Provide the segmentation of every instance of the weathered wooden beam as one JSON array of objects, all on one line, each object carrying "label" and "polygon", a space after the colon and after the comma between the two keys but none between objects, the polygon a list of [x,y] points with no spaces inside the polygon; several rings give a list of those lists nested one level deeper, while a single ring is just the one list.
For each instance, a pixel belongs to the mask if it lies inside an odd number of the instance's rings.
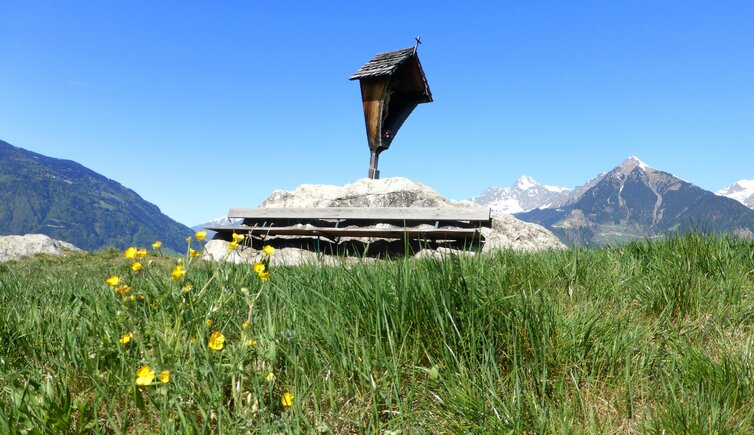
[{"label": "weathered wooden beam", "polygon": [[228,218],[261,219],[299,219],[304,220],[308,219],[359,220],[384,220],[386,224],[392,221],[450,221],[473,221],[487,223],[491,222],[491,212],[489,208],[442,208],[438,207],[426,208],[402,207],[369,208],[357,207],[290,208],[231,208],[228,214]]}]

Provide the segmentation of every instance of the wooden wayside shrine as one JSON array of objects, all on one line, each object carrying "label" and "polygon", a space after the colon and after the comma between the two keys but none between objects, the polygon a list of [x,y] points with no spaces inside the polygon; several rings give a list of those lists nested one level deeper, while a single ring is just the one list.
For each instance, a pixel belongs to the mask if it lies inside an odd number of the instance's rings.
[{"label": "wooden wayside shrine", "polygon": [[368,142],[370,150],[370,163],[368,177],[372,179],[379,179],[378,159],[381,152],[389,148],[398,131],[411,113],[418,104],[432,102],[432,96],[423,70],[418,58],[417,49],[420,42],[418,36],[414,47],[378,54],[351,76],[348,80],[359,80]]}]

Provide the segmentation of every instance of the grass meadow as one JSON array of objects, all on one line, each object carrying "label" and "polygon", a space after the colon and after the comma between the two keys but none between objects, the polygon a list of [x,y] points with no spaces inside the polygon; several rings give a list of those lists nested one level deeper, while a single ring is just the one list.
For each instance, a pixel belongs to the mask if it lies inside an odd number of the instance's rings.
[{"label": "grass meadow", "polygon": [[250,433],[753,433],[754,425],[754,242],[694,234],[603,249],[573,249],[526,254],[511,252],[434,260],[402,259],[337,267],[308,266],[269,268],[263,253],[257,266],[207,263],[189,255],[179,258],[151,250],[126,253],[110,250],[59,258],[41,257],[0,264],[0,432],[5,433]]}]

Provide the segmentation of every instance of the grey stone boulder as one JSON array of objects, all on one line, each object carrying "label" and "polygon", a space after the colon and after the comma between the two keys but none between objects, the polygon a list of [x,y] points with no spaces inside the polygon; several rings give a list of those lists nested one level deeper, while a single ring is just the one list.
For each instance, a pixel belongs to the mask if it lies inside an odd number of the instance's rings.
[{"label": "grey stone boulder", "polygon": [[23,236],[19,235],[0,236],[0,263],[21,258],[40,254],[55,255],[65,255],[76,252],[85,252],[69,243],[53,239],[48,236],[40,234],[28,234]]}]

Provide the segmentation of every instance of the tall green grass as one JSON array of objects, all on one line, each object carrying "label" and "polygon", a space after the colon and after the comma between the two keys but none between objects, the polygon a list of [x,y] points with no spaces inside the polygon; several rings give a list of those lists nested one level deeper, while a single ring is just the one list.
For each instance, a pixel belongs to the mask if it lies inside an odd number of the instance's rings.
[{"label": "tall green grass", "polygon": [[[169,278],[173,259],[155,258],[155,263],[132,277],[121,252],[107,251],[64,258],[41,258],[0,265],[0,432],[286,432],[434,432],[457,433],[545,432],[610,433],[633,432],[751,433],[754,429],[754,377],[751,354],[754,343],[754,243],[737,239],[691,234],[681,237],[596,250],[576,249],[528,254],[510,252],[435,260],[401,260],[336,267],[307,266],[271,269],[271,279],[263,283],[249,266],[193,262],[180,282]],[[144,365],[171,372],[170,383],[135,386],[135,370]],[[135,293],[145,297],[125,302],[103,281],[112,274],[128,275]],[[221,352],[207,348],[210,332],[220,330],[227,340]],[[282,406],[281,397],[286,390],[295,396],[291,407]],[[120,334],[134,332],[131,344],[118,343]],[[187,293],[180,289],[190,280],[194,287]]]}]

